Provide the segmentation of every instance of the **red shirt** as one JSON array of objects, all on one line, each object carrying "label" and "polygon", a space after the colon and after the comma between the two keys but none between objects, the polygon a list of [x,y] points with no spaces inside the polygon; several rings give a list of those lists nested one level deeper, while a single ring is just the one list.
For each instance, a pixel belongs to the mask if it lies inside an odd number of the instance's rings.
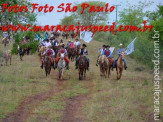
[{"label": "red shirt", "polygon": [[110,54],[110,50],[105,50],[105,54],[107,58]]}]

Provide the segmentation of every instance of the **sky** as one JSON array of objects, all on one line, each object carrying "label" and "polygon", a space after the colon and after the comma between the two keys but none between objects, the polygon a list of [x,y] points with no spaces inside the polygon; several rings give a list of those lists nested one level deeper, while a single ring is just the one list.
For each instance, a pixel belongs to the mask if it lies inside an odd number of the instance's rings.
[{"label": "sky", "polygon": [[[121,5],[118,8],[118,12],[122,10],[127,7],[128,7],[128,3],[132,5],[137,5],[140,0],[34,0],[30,0],[33,2],[31,3],[36,3],[40,5],[38,6],[45,6],[43,5],[48,4],[50,6],[54,6],[54,10],[50,13],[46,13],[40,12],[38,16],[37,17],[38,24],[43,26],[46,25],[55,25],[60,24],[61,19],[65,17],[66,16],[68,16],[72,13],[58,12],[57,11],[57,7],[62,3],[79,3],[89,1],[102,1],[110,4],[109,5],[109,6],[114,5]],[[157,9],[157,5],[163,5],[163,1],[161,0],[141,0],[142,1],[147,1],[145,2],[152,1],[153,1],[153,4],[149,7],[145,9],[149,10],[153,11]],[[115,10],[109,14],[108,18],[108,22],[111,23],[115,21],[116,19],[116,12]]]}]

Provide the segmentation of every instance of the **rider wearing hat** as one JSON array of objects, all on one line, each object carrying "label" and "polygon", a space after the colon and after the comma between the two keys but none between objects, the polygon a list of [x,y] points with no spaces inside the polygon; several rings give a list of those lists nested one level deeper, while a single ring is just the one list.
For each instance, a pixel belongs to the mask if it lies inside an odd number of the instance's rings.
[{"label": "rider wearing hat", "polygon": [[[88,50],[85,48],[87,47],[86,44],[81,45],[83,46],[79,51],[80,55],[83,55],[84,56],[86,61],[87,61],[87,70],[89,70],[89,60],[87,56],[88,54]],[[76,65],[76,69],[78,69],[79,58],[80,58],[79,56],[76,60],[76,64],[74,65]]]},{"label": "rider wearing hat", "polygon": [[[51,62],[54,64],[54,59],[55,53],[53,49],[52,50],[51,46],[48,46],[46,50],[43,54],[44,58],[46,56],[44,55],[50,56],[52,60]],[[42,63],[40,67],[43,69],[43,65],[44,59],[43,57]],[[54,66],[53,64],[53,68],[56,68]]]},{"label": "rider wearing hat", "polygon": [[73,41],[72,40],[69,46],[69,48],[74,48],[75,46]]},{"label": "rider wearing hat", "polygon": [[106,45],[102,45],[104,46],[101,48],[99,48],[99,54],[97,60],[96,65],[97,67],[99,63],[99,59],[100,55],[104,55],[104,53],[106,49]]},{"label": "rider wearing hat", "polygon": [[64,53],[64,59],[66,63],[67,69],[68,71],[69,69],[69,62],[70,62],[66,55],[67,55],[67,51],[64,47],[64,44],[62,44],[62,46],[60,50],[58,51],[59,55],[59,58],[58,56],[55,60],[56,65],[55,63],[55,68],[57,68],[57,65],[61,57],[60,56],[60,54]]},{"label": "rider wearing hat", "polygon": [[[120,44],[118,49],[117,50],[117,56],[118,58],[114,60],[112,69],[116,67],[116,64],[117,60],[120,56],[121,52],[125,52],[125,49],[123,48],[123,44]],[[124,63],[124,67],[126,71],[127,67],[126,59],[123,59]]]},{"label": "rider wearing hat", "polygon": [[75,39],[75,44],[74,42],[75,46],[76,47],[77,47],[81,44],[80,43],[78,39]]},{"label": "rider wearing hat", "polygon": [[109,61],[111,66],[112,66],[113,62],[111,57],[112,53],[111,49],[110,51],[110,46],[108,45],[107,44],[106,49],[104,52],[104,56],[105,54],[106,56],[107,57]]}]

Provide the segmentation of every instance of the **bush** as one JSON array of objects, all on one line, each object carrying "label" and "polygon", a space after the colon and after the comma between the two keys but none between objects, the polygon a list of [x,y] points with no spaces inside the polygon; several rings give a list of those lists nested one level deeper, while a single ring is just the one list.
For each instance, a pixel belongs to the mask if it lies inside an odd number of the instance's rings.
[{"label": "bush", "polygon": [[[38,41],[34,41],[35,35],[36,33],[35,33],[29,31],[25,32],[22,32],[16,33],[13,37],[15,41],[14,45],[13,43],[12,54],[16,54],[17,52],[17,48],[19,44],[20,48],[24,49],[28,47],[31,48],[31,52],[32,54],[36,52],[38,43]],[[27,36],[30,38],[30,42],[22,45],[20,44],[22,40],[23,36],[24,37]],[[38,34],[41,38],[41,33],[37,33]]]}]

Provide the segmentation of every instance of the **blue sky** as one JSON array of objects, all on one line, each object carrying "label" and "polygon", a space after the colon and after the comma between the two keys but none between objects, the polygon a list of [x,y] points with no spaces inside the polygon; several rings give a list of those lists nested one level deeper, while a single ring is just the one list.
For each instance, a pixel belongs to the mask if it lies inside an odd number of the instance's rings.
[{"label": "blue sky", "polygon": [[[132,5],[137,5],[140,0],[35,0],[31,0],[33,4],[34,3],[38,3],[40,6],[43,5],[48,4],[49,6],[51,5],[55,7],[53,11],[50,13],[46,13],[46,14],[42,12],[41,11],[37,17],[38,23],[38,24],[43,25],[56,25],[60,23],[61,19],[65,17],[66,16],[70,15],[70,13],[60,12],[56,12],[57,10],[57,6],[61,4],[62,3],[79,3],[87,1],[102,1],[108,3],[110,4],[108,5],[115,5],[119,4],[122,5],[118,7],[118,11],[120,11],[124,8],[128,6],[128,3]],[[162,4],[163,4],[162,0],[141,0],[142,1],[152,1],[154,2],[151,6],[146,9],[148,9],[152,11],[157,9],[157,5]],[[110,19],[108,20],[111,24],[114,20],[115,21],[116,16],[115,12],[116,14],[115,10],[111,13],[110,13],[108,17]]]}]

